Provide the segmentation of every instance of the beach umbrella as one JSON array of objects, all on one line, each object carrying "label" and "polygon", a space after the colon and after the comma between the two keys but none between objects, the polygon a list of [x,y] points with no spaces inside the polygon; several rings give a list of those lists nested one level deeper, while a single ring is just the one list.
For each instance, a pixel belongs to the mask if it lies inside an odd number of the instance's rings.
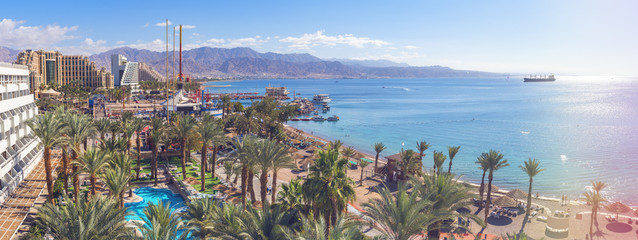
[{"label": "beach umbrella", "polygon": [[620,202],[614,202],[614,203],[607,205],[605,208],[609,211],[617,214],[616,220],[618,217],[619,213],[623,213],[631,211],[631,208],[628,206]]},{"label": "beach umbrella", "polygon": [[315,146],[313,145],[308,148],[306,149],[309,151],[316,151],[319,149]]},{"label": "beach umbrella", "polygon": [[498,206],[503,207],[516,207],[517,205],[517,201],[512,198],[508,196],[503,196],[496,198],[492,203]]},{"label": "beach umbrella", "polygon": [[224,191],[226,188],[227,187],[223,184],[217,184],[211,189],[219,191]]},{"label": "beach umbrella", "polygon": [[511,191],[510,191],[505,195],[507,196],[516,199],[523,199],[527,198],[527,193],[519,189],[515,189]]},{"label": "beach umbrella", "polygon": [[296,145],[296,144],[300,144],[302,142],[299,140],[295,139],[291,142]]},{"label": "beach umbrella", "polygon": [[297,152],[298,150],[292,147],[291,148],[290,147],[288,151],[291,153]]}]

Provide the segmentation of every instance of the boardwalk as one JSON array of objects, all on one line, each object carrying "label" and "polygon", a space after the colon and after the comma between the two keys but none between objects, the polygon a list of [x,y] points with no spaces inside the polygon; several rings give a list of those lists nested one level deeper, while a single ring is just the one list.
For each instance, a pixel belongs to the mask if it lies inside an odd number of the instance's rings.
[{"label": "boardwalk", "polygon": [[[40,206],[46,199],[46,183],[44,165],[44,161],[40,160],[31,172],[8,199],[0,206],[0,240],[11,239],[18,229],[29,213],[35,214],[35,209],[31,209],[37,202]],[[55,168],[58,164],[59,158],[52,158],[52,167]]]}]

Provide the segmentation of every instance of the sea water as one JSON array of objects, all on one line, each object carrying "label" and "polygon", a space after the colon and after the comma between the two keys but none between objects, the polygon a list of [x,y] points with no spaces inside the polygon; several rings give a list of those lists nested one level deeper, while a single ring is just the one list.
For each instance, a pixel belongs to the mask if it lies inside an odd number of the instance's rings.
[{"label": "sea water", "polygon": [[611,77],[559,77],[556,82],[523,83],[522,78],[439,78],[417,79],[303,79],[281,80],[250,80],[207,83],[211,85],[232,85],[224,88],[206,88],[210,92],[218,93],[241,92],[258,92],[263,95],[266,86],[286,86],[290,92],[306,98],[322,93],[329,94],[331,110],[323,116],[339,115],[339,122],[287,122],[292,126],[331,140],[337,139],[366,153],[375,154],[372,145],[376,142],[383,142],[387,147],[382,156],[398,153],[402,149],[415,149],[416,142],[424,140],[432,145],[423,161],[425,166],[432,167],[432,150],[447,152],[447,146],[460,145],[460,150],[453,161],[452,172],[462,175],[463,180],[480,184],[482,172],[474,162],[481,153],[494,149],[502,152],[510,165],[494,173],[494,184],[504,189],[521,189],[527,192],[529,177],[518,167],[529,158],[537,158],[545,170],[534,178],[533,193],[556,198],[566,193],[572,200],[580,198],[592,181],[604,181],[609,185],[604,193],[610,200],[619,200],[638,206],[638,145],[638,79]]}]

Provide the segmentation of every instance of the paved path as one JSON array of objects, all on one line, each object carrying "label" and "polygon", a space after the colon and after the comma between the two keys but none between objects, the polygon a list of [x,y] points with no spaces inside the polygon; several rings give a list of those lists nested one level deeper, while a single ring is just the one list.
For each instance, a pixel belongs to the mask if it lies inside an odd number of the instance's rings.
[{"label": "paved path", "polygon": [[[37,211],[34,207],[34,205],[42,205],[46,200],[46,174],[44,168],[44,161],[40,160],[31,172],[14,191],[12,195],[0,206],[0,240],[11,239],[21,226],[29,214],[32,219]],[[55,169],[58,164],[59,158],[52,158],[52,167]],[[28,226],[21,227],[24,228],[28,231]]]}]

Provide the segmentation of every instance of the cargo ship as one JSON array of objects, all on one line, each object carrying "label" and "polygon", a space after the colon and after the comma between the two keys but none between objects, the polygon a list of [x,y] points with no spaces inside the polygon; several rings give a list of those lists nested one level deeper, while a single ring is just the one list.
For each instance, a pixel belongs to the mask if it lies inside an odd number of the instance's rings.
[{"label": "cargo ship", "polygon": [[524,78],[524,82],[551,82],[556,81],[556,80],[553,74],[549,74],[551,75],[544,76],[540,76],[534,75],[535,76],[530,75],[530,77],[526,77]]}]

